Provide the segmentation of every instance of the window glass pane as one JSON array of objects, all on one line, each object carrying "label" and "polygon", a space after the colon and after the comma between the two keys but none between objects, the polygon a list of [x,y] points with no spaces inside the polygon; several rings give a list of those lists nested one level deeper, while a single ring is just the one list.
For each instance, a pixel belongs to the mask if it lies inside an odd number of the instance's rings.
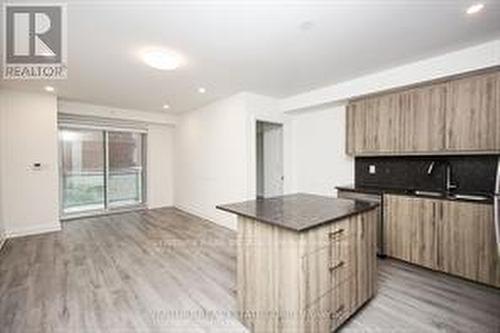
[{"label": "window glass pane", "polygon": [[121,206],[142,203],[142,190],[143,186],[142,181],[143,166],[142,155],[142,134],[127,132],[109,132],[108,137],[109,175],[108,195],[110,206]]},{"label": "window glass pane", "polygon": [[90,130],[76,130],[62,129],[59,134],[61,143],[62,173],[63,208],[64,214],[93,210],[104,209],[104,159],[103,132]]}]

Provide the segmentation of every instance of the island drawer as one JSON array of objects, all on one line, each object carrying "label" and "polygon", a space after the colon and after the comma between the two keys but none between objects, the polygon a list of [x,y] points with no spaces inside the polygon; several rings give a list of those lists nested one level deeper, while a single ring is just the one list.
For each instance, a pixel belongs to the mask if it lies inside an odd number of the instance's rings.
[{"label": "island drawer", "polygon": [[329,242],[329,267],[332,268],[340,265],[344,265],[348,263],[348,257],[350,244],[352,243],[352,236],[350,228],[349,223],[345,222],[337,222],[339,223],[334,223],[330,229],[328,236]]}]

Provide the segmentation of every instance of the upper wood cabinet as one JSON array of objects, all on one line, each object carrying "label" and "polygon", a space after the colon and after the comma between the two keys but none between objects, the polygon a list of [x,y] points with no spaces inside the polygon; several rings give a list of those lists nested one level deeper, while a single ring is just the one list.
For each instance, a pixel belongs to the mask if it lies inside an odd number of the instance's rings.
[{"label": "upper wood cabinet", "polygon": [[401,113],[399,110],[399,99],[397,94],[390,94],[379,97],[366,99],[353,103],[348,106],[348,126],[347,131],[349,136],[347,150],[352,153],[359,152],[370,152],[374,151],[385,152],[389,152],[398,150],[401,143]]},{"label": "upper wood cabinet", "polygon": [[402,129],[402,142],[399,148],[398,152],[408,153],[415,152],[434,152],[444,150],[445,116],[447,97],[447,84],[437,84],[424,87],[412,89],[399,93],[399,110]]},{"label": "upper wood cabinet", "polygon": [[500,150],[500,72],[468,77],[385,94],[353,101],[347,106],[346,151],[349,155],[370,155],[447,152],[496,151]]},{"label": "upper wood cabinet", "polygon": [[500,137],[499,116],[500,109],[499,105],[500,73],[494,73],[492,74],[480,75],[452,81],[449,83],[448,106],[446,114],[446,149],[452,151],[488,151],[500,149]]}]

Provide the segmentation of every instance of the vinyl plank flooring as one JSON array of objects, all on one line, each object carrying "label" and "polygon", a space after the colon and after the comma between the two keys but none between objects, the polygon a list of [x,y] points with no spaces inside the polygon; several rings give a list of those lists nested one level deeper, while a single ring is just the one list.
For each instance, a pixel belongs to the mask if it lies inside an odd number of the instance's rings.
[{"label": "vinyl plank flooring", "polygon": [[[0,332],[188,332],[245,332],[246,330],[237,319],[235,285],[236,251],[235,246],[236,236],[234,232],[173,208],[153,210],[83,219],[64,223],[62,232],[8,240],[0,254]],[[452,277],[392,260],[384,260],[379,263],[378,295],[339,330],[346,332],[500,332],[500,291]]]},{"label": "vinyl plank flooring", "polygon": [[342,327],[341,332],[489,332],[500,332],[500,290],[471,282],[454,277],[390,259],[379,261],[378,294],[361,311]]}]

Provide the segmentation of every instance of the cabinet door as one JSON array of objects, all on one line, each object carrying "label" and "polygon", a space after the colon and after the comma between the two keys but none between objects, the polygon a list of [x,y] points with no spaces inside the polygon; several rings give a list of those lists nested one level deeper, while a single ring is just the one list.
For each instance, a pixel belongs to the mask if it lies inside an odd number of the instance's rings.
[{"label": "cabinet door", "polygon": [[445,148],[449,151],[490,151],[500,149],[500,122],[498,113],[500,112],[499,101],[500,95],[498,91],[500,88],[499,73],[485,74],[456,80],[449,82],[448,103],[446,114],[446,141]]},{"label": "cabinet door", "polygon": [[442,201],[429,199],[392,195],[384,195],[384,233],[386,254],[391,257],[397,258],[405,261],[421,265],[433,269],[437,269],[437,224],[441,218],[442,206]]},{"label": "cabinet door", "polygon": [[495,240],[495,234],[493,212],[492,205],[462,202],[456,202],[444,201],[444,215],[440,227],[439,263],[440,269],[448,273],[495,286],[500,287],[500,258],[498,255]]},{"label": "cabinet door", "polygon": [[376,255],[376,224],[379,213],[379,208],[351,217],[342,225],[332,228],[331,237],[331,260],[330,267],[331,289],[331,308],[332,328],[335,329],[343,323],[369,299],[374,295],[376,287],[377,268]]},{"label": "cabinet door", "polygon": [[368,98],[351,103],[347,108],[346,119],[347,123],[346,148],[347,153],[351,155],[416,152],[427,152],[440,151],[444,149],[445,121],[445,112],[447,100],[447,84],[437,84],[424,87]]},{"label": "cabinet door", "polygon": [[355,103],[349,103],[346,107],[346,154],[350,156],[354,156],[356,151],[356,133],[360,134],[361,129],[356,130],[355,117],[356,110],[359,104]]},{"label": "cabinet door", "polygon": [[400,152],[428,152],[443,151],[445,142],[445,114],[447,98],[447,84],[436,84],[404,91],[400,95],[400,109],[402,120],[402,134],[400,138],[402,142],[400,146]]},{"label": "cabinet door", "polygon": [[346,116],[347,125],[346,150],[348,154],[355,155],[375,150],[375,144],[373,140],[375,136],[374,127],[370,123],[373,117],[373,101],[364,99],[359,101],[353,102],[348,105]]},{"label": "cabinet door", "polygon": [[359,101],[353,102],[348,106],[346,118],[347,123],[346,148],[347,153],[353,155],[363,155],[396,152],[400,149],[401,141],[401,114],[399,108],[398,94],[387,94],[381,96],[363,99]]}]

